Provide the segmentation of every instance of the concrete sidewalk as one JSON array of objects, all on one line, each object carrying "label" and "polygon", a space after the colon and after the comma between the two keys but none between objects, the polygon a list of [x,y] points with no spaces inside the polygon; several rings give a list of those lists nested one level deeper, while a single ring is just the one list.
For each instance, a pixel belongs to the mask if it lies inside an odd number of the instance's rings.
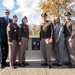
[{"label": "concrete sidewalk", "polygon": [[41,62],[34,61],[36,62],[32,61],[33,62],[29,61],[27,62],[31,65],[24,67],[26,68],[17,67],[17,69],[12,69],[9,67],[3,68],[5,69],[0,69],[0,75],[75,75],[75,69],[73,68],[71,69],[66,66],[58,67],[54,66],[50,69],[47,68],[47,66],[43,67],[40,66]]}]

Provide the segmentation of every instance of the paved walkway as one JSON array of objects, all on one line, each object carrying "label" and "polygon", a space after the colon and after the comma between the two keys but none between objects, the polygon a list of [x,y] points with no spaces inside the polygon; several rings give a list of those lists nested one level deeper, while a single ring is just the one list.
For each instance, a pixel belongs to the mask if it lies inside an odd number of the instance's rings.
[{"label": "paved walkway", "polygon": [[41,62],[27,62],[31,64],[30,65],[24,68],[18,67],[16,68],[18,69],[12,69],[9,67],[8,67],[4,69],[0,69],[0,75],[75,75],[75,69],[71,68],[73,69],[67,68],[67,66],[59,67],[54,66],[50,69],[49,69],[46,67],[42,67],[40,66]]}]

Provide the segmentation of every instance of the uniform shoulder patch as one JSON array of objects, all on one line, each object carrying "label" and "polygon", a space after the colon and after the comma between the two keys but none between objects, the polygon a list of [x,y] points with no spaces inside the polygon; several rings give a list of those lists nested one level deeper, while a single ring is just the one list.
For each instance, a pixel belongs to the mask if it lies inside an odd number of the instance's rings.
[{"label": "uniform shoulder patch", "polygon": [[73,24],[74,26],[75,23],[73,19],[72,21],[71,19],[70,24]]},{"label": "uniform shoulder patch", "polygon": [[49,21],[48,20],[47,25],[52,25],[52,23],[53,22]]}]

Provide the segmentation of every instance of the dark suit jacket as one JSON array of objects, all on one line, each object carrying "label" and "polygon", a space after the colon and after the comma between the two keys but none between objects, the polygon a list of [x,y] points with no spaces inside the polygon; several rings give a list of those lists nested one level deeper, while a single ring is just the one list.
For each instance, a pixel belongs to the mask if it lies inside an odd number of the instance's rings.
[{"label": "dark suit jacket", "polygon": [[[0,17],[0,34],[1,42],[7,42],[7,38],[6,29],[7,25],[8,25],[5,19],[5,17]],[[9,23],[13,22],[12,21],[9,17]]]}]

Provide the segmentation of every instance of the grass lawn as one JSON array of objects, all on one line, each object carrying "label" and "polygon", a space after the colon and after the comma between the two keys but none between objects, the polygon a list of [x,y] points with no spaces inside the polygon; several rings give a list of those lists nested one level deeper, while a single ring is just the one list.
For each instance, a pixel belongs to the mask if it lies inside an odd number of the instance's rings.
[{"label": "grass lawn", "polygon": [[34,34],[36,35],[29,35],[29,38],[40,38],[40,37],[39,33],[38,35]]}]

